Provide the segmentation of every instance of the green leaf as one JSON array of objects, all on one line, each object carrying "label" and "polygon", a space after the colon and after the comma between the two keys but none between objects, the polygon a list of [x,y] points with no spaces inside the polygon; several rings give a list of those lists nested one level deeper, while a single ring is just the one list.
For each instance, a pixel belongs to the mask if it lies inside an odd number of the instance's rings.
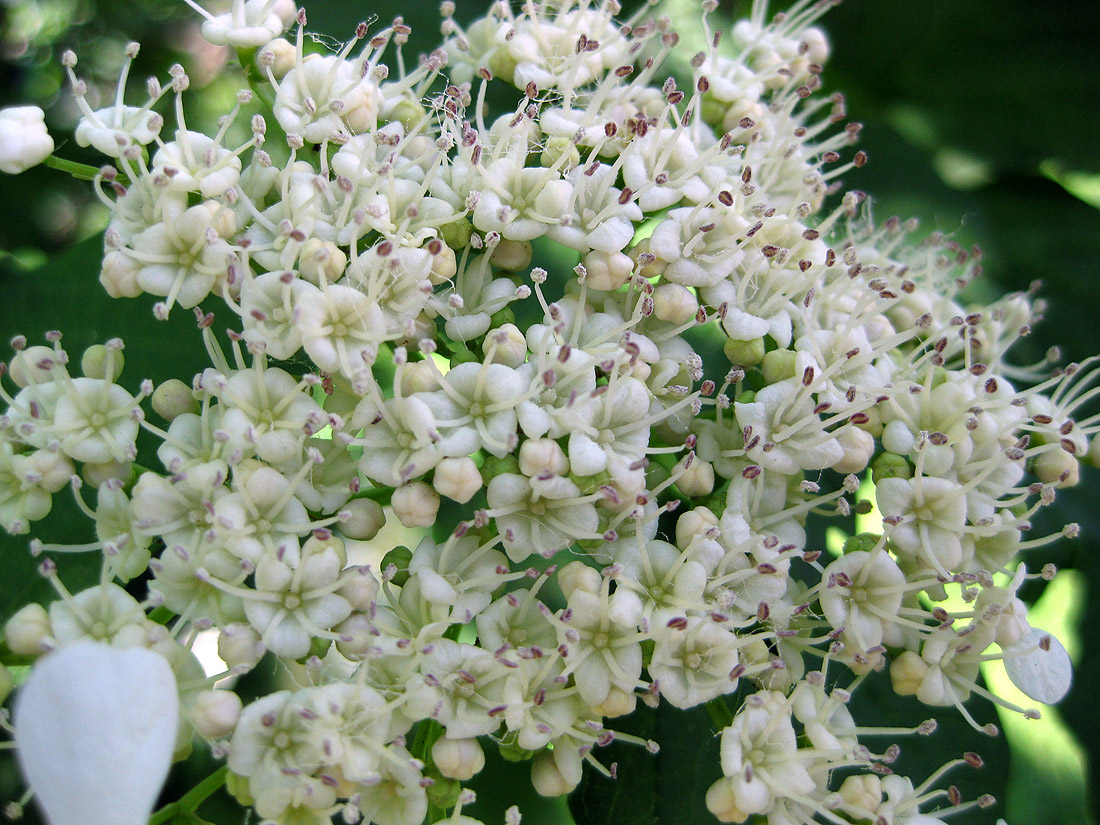
[{"label": "green leaf", "polygon": [[614,768],[615,779],[609,779],[587,764],[581,784],[570,798],[570,808],[578,825],[711,825],[719,821],[706,809],[705,794],[710,785],[720,777],[719,741],[706,708],[702,706],[682,711],[663,702],[657,710],[641,704],[630,716],[607,721],[607,728],[659,743],[660,750],[655,756],[638,744],[614,740],[607,748],[596,749],[593,754],[603,765]]}]

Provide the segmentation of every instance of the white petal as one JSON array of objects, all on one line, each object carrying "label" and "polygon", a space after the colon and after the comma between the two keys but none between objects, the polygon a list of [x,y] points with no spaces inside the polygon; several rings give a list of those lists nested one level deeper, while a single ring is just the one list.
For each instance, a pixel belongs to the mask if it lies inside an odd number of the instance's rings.
[{"label": "white petal", "polygon": [[[1058,702],[1068,693],[1072,680],[1072,663],[1064,647],[1057,638],[1039,628],[1033,627],[1030,633],[1014,645],[1005,649],[1006,655],[1004,661],[1007,674],[1017,688],[1034,700],[1050,705]],[[1050,639],[1049,650],[1044,650],[1038,645],[1045,636]],[[1035,648],[1030,652],[1011,656],[1015,650],[1024,650]]]},{"label": "white petal", "polygon": [[179,721],[178,692],[171,668],[163,657],[145,648],[120,649],[98,642],[80,641],[46,656],[36,664],[15,702],[15,739],[22,769],[52,825],[145,825],[170,767]]}]

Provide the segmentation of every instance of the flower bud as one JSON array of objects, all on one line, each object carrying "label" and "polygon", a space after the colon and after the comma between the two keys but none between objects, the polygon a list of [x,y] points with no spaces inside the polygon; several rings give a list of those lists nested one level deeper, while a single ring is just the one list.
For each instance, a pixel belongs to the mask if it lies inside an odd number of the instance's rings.
[{"label": "flower bud", "polygon": [[747,367],[760,363],[765,356],[765,342],[762,338],[745,341],[732,339],[728,339],[723,346],[724,353],[731,364]]},{"label": "flower bud", "polygon": [[440,495],[425,482],[415,481],[394,490],[390,505],[399,520],[405,527],[427,527],[433,525],[436,519],[440,504]]},{"label": "flower bud", "polygon": [[795,376],[797,361],[797,355],[793,350],[785,349],[778,349],[765,353],[760,366],[766,383],[773,384]]},{"label": "flower bud", "polygon": [[718,526],[718,519],[708,508],[698,507],[682,514],[676,522],[675,543],[682,550],[686,549],[694,538],[704,533],[711,528]]},{"label": "flower bud", "polygon": [[860,473],[865,469],[875,450],[874,438],[867,432],[855,427],[849,427],[844,429],[837,435],[837,439],[844,451],[844,456],[833,465],[832,469],[839,473]]},{"label": "flower bud", "polygon": [[20,388],[24,388],[31,384],[37,384],[51,381],[51,370],[44,367],[47,363],[51,364],[57,359],[57,354],[53,348],[39,345],[29,347],[17,352],[10,361],[9,374],[13,382]]},{"label": "flower bud", "polygon": [[[111,382],[116,382],[123,370],[124,362],[124,357],[121,349],[116,349],[113,353],[109,353],[107,347],[101,343],[90,346],[83,352],[81,360],[81,370],[86,377],[101,379]],[[111,376],[106,374],[108,363],[110,363],[112,370]]]},{"label": "flower bud", "polygon": [[355,565],[345,569],[342,573],[342,582],[340,587],[336,592],[350,603],[354,610],[366,612],[370,609],[376,598],[379,588],[379,583],[369,565]]},{"label": "flower bud", "polygon": [[136,259],[123,252],[115,250],[107,253],[104,257],[99,278],[100,283],[111,297],[116,298],[127,297],[132,298],[140,296],[143,292],[142,287],[138,284],[137,277],[141,267]]},{"label": "flower bud", "polygon": [[512,368],[518,367],[525,362],[528,350],[524,336],[514,324],[507,323],[489,332],[486,338],[486,353],[492,352],[490,363],[499,363]]},{"label": "flower bud", "polygon": [[52,634],[51,624],[45,608],[35,602],[23,607],[10,618],[5,625],[4,631],[6,644],[13,653],[23,656],[39,656],[46,650]]},{"label": "flower bud", "polygon": [[445,736],[436,740],[432,747],[432,760],[443,776],[462,781],[468,780],[481,771],[485,764],[485,756],[476,738],[454,739]]},{"label": "flower bud", "polygon": [[54,143],[45,126],[43,110],[36,106],[19,106],[0,110],[0,171],[9,174],[18,174],[41,163],[54,152]]},{"label": "flower bud", "polygon": [[542,473],[565,476],[569,470],[569,464],[565,452],[557,442],[548,438],[540,438],[524,440],[519,451],[519,470],[528,477],[534,477]]},{"label": "flower bud", "polygon": [[265,648],[258,633],[247,624],[239,623],[231,623],[223,629],[218,640],[218,655],[233,672],[238,673],[247,672],[257,665],[264,654]]},{"label": "flower bud", "polygon": [[189,717],[197,732],[204,737],[215,738],[225,736],[233,731],[242,710],[242,702],[238,695],[232,691],[217,689],[199,693],[189,713]]},{"label": "flower bud", "polygon": [[922,682],[929,669],[928,665],[919,655],[912,651],[905,651],[890,664],[890,676],[894,691],[900,696],[915,695],[920,688]]},{"label": "flower bud", "polygon": [[262,76],[266,78],[269,70],[277,80],[281,80],[296,64],[296,47],[284,38],[277,38],[267,43],[256,55],[256,64]]},{"label": "flower bud", "polygon": [[635,710],[637,702],[637,695],[633,691],[627,692],[618,687],[613,685],[610,690],[606,699],[592,710],[605,717],[610,718],[627,715]]},{"label": "flower bud", "polygon": [[354,613],[346,619],[332,628],[333,632],[337,634],[336,647],[340,654],[352,661],[358,661],[366,657],[375,647],[378,639],[371,633],[372,625],[370,620],[364,613]]},{"label": "flower bud", "polygon": [[884,425],[881,438],[883,447],[889,452],[903,456],[908,455],[914,446],[916,437],[905,422],[898,418]]},{"label": "flower bud", "polygon": [[303,245],[299,254],[299,268],[303,278],[316,285],[323,280],[329,283],[334,283],[342,277],[348,261],[347,256],[340,248],[330,241],[325,241],[315,238],[309,238]]},{"label": "flower bud", "polygon": [[676,485],[685,496],[698,497],[709,495],[714,490],[715,474],[712,465],[696,456],[690,456],[690,464],[688,464],[689,457],[686,456],[678,462],[674,470],[681,471],[676,480]]},{"label": "flower bud", "polygon": [[434,256],[429,279],[433,285],[437,286],[453,278],[457,272],[457,259],[454,250],[446,244],[442,244],[440,251]]},{"label": "flower bud", "polygon": [[111,461],[102,463],[87,463],[83,465],[81,472],[84,481],[93,487],[97,488],[105,482],[113,480],[125,481],[129,479],[133,472],[133,464],[128,461]]},{"label": "flower bud", "polygon": [[167,421],[171,421],[180,415],[187,413],[198,414],[201,408],[191,388],[182,381],[174,378],[161,383],[155,390],[151,400],[154,411]]},{"label": "flower bud", "polygon": [[493,266],[510,271],[516,271],[524,269],[529,266],[532,258],[532,244],[528,241],[519,241],[502,239],[493,250],[490,256],[490,262]]},{"label": "flower bud", "polygon": [[384,510],[378,502],[366,498],[349,500],[340,510],[349,516],[339,523],[339,530],[348,539],[368,541],[374,538],[386,522]]},{"label": "flower bud", "polygon": [[585,281],[589,288],[604,291],[613,291],[625,284],[633,272],[634,262],[629,256],[621,252],[608,253],[594,249],[585,255],[583,261],[587,273]]},{"label": "flower bud", "polygon": [[347,563],[347,552],[343,540],[337,535],[331,533],[324,539],[315,534],[309,537],[302,545],[301,551],[303,559],[307,556],[327,552],[336,554],[342,570]]},{"label": "flower bud", "polygon": [[543,751],[536,756],[532,762],[532,783],[536,791],[542,796],[553,797],[562,796],[571,792],[577,783],[566,778],[558,768],[551,751]]},{"label": "flower bud", "polygon": [[1079,479],[1079,465],[1075,456],[1060,448],[1045,451],[1037,456],[1033,462],[1032,469],[1035,474],[1043,483],[1052,484],[1061,488],[1077,486]]},{"label": "flower bud", "polygon": [[567,564],[558,571],[557,578],[558,584],[567,600],[575,590],[582,590],[589,593],[596,594],[600,592],[602,584],[602,579],[599,572],[579,561],[574,561]]},{"label": "flower bud", "polygon": [[426,361],[408,362],[401,370],[401,392],[406,397],[418,392],[431,392],[438,388],[437,370]]},{"label": "flower bud", "polygon": [[694,294],[687,288],[679,284],[665,283],[656,288],[653,293],[654,315],[661,320],[678,325],[685,324],[695,317],[699,307],[698,301]]},{"label": "flower bud", "polygon": [[849,775],[839,787],[839,794],[846,804],[857,810],[875,811],[878,807],[882,800],[881,778],[872,774]]},{"label": "flower bud", "polygon": [[468,456],[450,457],[442,459],[436,467],[432,484],[437,492],[459,503],[466,503],[483,487],[483,479],[475,462]]}]

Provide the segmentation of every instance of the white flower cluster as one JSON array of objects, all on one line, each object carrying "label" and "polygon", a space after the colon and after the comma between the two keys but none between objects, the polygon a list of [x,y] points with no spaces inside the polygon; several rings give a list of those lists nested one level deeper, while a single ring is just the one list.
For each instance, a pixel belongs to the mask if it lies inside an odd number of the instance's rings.
[{"label": "white flower cluster", "polygon": [[[179,66],[137,106],[122,102],[84,115],[76,137],[112,158],[96,183],[112,211],[100,281],[113,297],[157,296],[157,316],[218,298],[236,315],[227,348],[197,311],[212,366],[191,380],[124,390],[120,340],[85,351],[78,376],[56,334],[46,347],[16,339],[0,443],[0,521],[10,534],[26,534],[70,481],[106,559],[104,583],[71,595],[45,565],[62,598],[46,609],[32,604],[7,623],[7,646],[29,657],[85,637],[163,651],[181,683],[182,744],[198,734],[228,756],[231,790],[269,823],[324,823],[335,812],[381,825],[417,825],[430,810],[455,809],[435,821],[471,824],[459,784],[481,771],[487,746],[530,761],[533,786],[545,796],[569,793],[617,733],[606,722],[643,702],[686,708],[752,690],[721,735],[721,773],[706,802],[722,821],[931,823],[988,798],[928,811],[940,793],[889,772],[897,747],[873,754],[846,703],[867,675],[887,668],[896,693],[964,713],[982,662],[1003,657],[1011,677],[1038,702],[1056,702],[1069,687],[1069,659],[1055,639],[1031,625],[1016,591],[1028,574],[1019,555],[1077,530],[1028,538],[1032,515],[1078,478],[1078,461],[1098,453],[1099,418],[1079,416],[1097,372],[1084,363],[1053,374],[1009,364],[1006,353],[1040,313],[1026,294],[974,307],[959,292],[979,271],[976,255],[937,235],[917,244],[897,219],[873,226],[857,192],[839,193],[839,175],[865,163],[839,97],[822,97],[819,76],[829,50],[808,0],[768,22],[763,1],[723,39],[710,29],[715,2],[703,3],[707,40],[674,80],[669,55],[686,49],[667,17],[619,19],[616,0],[500,3],[464,30],[443,2],[443,46],[409,69],[400,54],[409,32],[400,20],[373,35],[364,24],[340,53],[318,53],[305,36],[305,15],[283,0],[247,0],[202,26],[210,41],[239,48],[250,83],[212,136],[188,129],[180,97],[190,83]],[[305,664],[301,685],[247,704],[203,676],[189,650],[193,631],[214,627],[232,674],[252,669],[264,653]],[[395,548],[376,566],[348,564],[349,542],[378,534],[385,504],[405,526],[433,528],[414,550]],[[862,529],[833,554],[807,540],[807,520],[858,515]],[[514,87],[515,107],[499,115],[488,106],[489,91]],[[140,430],[160,438],[156,458],[135,464]],[[148,598],[140,603],[118,585],[149,572]],[[176,100],[173,128],[153,108],[164,95]],[[73,54],[64,57],[83,107]],[[833,769],[858,769],[837,784]]]}]

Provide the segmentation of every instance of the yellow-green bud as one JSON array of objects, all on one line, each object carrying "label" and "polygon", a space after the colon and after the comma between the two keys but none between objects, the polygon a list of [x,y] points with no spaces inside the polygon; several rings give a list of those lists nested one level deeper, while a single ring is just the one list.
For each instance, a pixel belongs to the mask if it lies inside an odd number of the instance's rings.
[{"label": "yellow-green bud", "polygon": [[761,363],[761,369],[766,382],[772,384],[794,377],[796,366],[796,353],[791,350],[783,349],[769,352],[765,354]]},{"label": "yellow-green bud", "polygon": [[723,351],[731,364],[747,367],[759,364],[765,357],[765,341],[761,338],[749,341],[729,339],[723,344]]}]

